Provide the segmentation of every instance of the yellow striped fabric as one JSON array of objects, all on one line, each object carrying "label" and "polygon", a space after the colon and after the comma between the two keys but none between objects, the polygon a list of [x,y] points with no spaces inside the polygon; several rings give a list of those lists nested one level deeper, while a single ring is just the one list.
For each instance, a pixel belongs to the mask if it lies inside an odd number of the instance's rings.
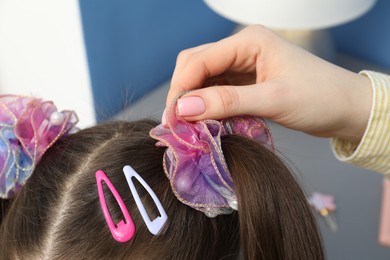
[{"label": "yellow striped fabric", "polygon": [[359,73],[366,76],[371,80],[373,91],[373,103],[368,125],[363,137],[359,144],[354,142],[339,138],[332,138],[331,143],[332,149],[336,157],[341,161],[384,174],[390,177],[390,76],[376,72],[368,71],[363,71]]}]

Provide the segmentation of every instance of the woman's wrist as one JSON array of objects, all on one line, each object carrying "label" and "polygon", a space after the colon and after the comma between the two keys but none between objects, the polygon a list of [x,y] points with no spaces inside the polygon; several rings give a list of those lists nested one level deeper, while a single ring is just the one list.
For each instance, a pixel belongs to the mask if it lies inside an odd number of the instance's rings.
[{"label": "woman's wrist", "polygon": [[343,105],[346,111],[344,119],[341,123],[342,127],[334,132],[334,137],[339,138],[347,139],[347,140],[359,143],[361,140],[368,126],[369,120],[373,105],[373,101],[374,97],[372,84],[370,80],[367,76],[360,74],[354,74],[354,76],[347,81],[348,86],[346,86],[347,92],[345,96],[345,101]]},{"label": "woman's wrist", "polygon": [[389,166],[390,160],[390,105],[390,75],[386,75],[381,73],[369,71],[363,71],[359,74],[366,76],[370,80],[372,88],[372,107],[367,126],[360,142],[352,142],[347,139],[337,138],[332,138],[332,147],[335,155],[339,160],[378,172],[385,174],[390,174],[390,170]]}]

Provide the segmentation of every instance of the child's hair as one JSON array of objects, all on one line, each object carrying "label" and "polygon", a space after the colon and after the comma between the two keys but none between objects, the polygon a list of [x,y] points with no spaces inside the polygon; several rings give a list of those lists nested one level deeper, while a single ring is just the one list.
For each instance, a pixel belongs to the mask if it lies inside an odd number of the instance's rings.
[{"label": "child's hair", "polygon": [[[238,259],[241,250],[244,259],[281,259],[302,260],[325,259],[321,241],[314,218],[305,196],[289,170],[273,152],[252,140],[236,135],[230,135],[222,137],[223,152],[236,188],[239,209],[231,214],[208,218],[205,214],[185,205],[177,199],[173,193],[168,179],[164,173],[162,163],[164,148],[156,147],[156,141],[149,136],[149,130],[158,124],[148,120],[132,122],[111,122],[96,126],[59,139],[46,153],[23,188],[12,201],[1,201],[0,248],[0,259],[178,259]],[[100,206],[95,176],[96,171],[101,169],[105,172],[123,199],[136,225],[136,232],[133,239],[125,243],[120,243],[114,240],[107,225]],[[156,193],[167,213],[168,220],[160,235],[155,236],[149,233],[141,217],[122,171],[123,165],[131,165]],[[120,209],[108,188],[104,186],[108,208],[116,223],[123,217]],[[139,187],[139,193],[148,211],[155,217],[158,212],[147,192]]]}]

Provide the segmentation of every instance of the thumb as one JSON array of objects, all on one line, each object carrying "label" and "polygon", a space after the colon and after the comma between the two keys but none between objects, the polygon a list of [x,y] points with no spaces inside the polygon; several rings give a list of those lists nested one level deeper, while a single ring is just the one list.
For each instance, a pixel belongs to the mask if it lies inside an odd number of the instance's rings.
[{"label": "thumb", "polygon": [[251,115],[262,116],[261,112],[268,106],[269,102],[266,98],[263,97],[264,87],[262,84],[253,84],[255,85],[237,86],[232,86],[228,85],[224,86],[216,86],[199,89],[190,92],[181,97],[177,102],[178,114],[188,121],[191,121],[207,119],[220,119],[238,115]]}]

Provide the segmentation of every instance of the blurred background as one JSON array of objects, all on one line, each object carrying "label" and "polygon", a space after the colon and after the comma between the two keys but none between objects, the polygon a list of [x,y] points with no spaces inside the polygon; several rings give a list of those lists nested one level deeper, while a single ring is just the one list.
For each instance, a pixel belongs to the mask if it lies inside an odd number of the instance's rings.
[{"label": "blurred background", "polygon": [[[143,0],[93,0],[64,0],[60,1],[40,0],[0,0],[0,94],[11,93],[37,96],[54,100],[60,109],[74,109],[80,117],[80,127],[86,127],[111,118],[132,119],[147,117],[160,119],[176,58],[181,50],[201,44],[220,40],[252,22],[239,20],[241,14],[229,13],[229,7],[218,7],[218,1],[180,0],[159,1]],[[298,177],[308,194],[316,190],[334,196],[338,207],[334,215],[338,225],[338,231],[332,232],[321,217],[317,217],[324,238],[328,259],[390,259],[390,249],[379,244],[377,240],[381,199],[382,177],[378,174],[340,163],[333,156],[329,146],[329,140],[316,138],[271,124],[277,148],[296,170]],[[262,24],[273,26],[275,30],[320,56],[348,69],[355,71],[366,69],[390,73],[390,1],[382,0],[375,1],[353,0],[361,4],[355,11],[342,4],[352,1],[311,1],[295,0],[293,8],[279,3],[275,10],[263,0],[260,8],[272,18],[286,18],[285,12],[292,15],[291,20],[259,20]],[[322,2],[333,2],[332,9],[327,10],[312,5]],[[315,17],[301,23],[291,14],[298,10],[297,17]],[[240,3],[242,7],[233,9],[245,11],[245,3],[255,1],[231,1]],[[320,22],[314,19],[328,12]],[[265,18],[264,14],[260,12],[253,17]],[[302,8],[310,6],[315,9]]]}]

